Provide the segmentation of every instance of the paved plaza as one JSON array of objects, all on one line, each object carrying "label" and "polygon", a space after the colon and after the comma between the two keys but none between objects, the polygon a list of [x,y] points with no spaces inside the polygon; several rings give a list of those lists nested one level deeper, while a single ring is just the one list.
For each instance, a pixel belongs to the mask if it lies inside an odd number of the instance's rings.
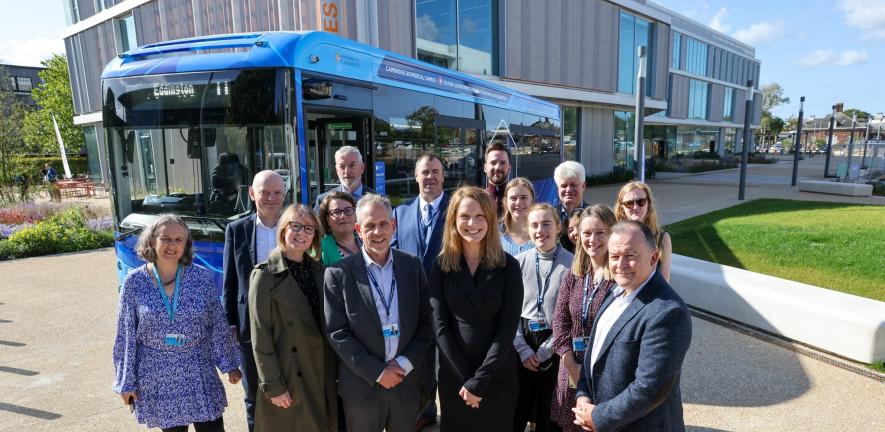
[{"label": "paved plaza", "polygon": [[[116,323],[117,285],[112,248],[88,252],[0,262],[0,431],[143,431],[111,389],[113,374],[111,354]],[[689,431],[801,431],[806,430],[885,431],[885,384],[736,331],[695,317],[692,344],[683,370],[682,385],[686,424]],[[736,171],[662,178],[651,181],[665,224],[737,203]],[[799,193],[789,187],[789,164],[752,166],[747,198],[774,197],[872,203],[885,205],[884,198],[861,199]],[[228,431],[245,431],[241,387],[227,385],[229,407],[224,416]],[[587,197],[590,202],[613,202],[617,186],[593,187]],[[818,159],[804,162],[799,176],[819,178]],[[784,179],[782,185],[773,180]]]}]

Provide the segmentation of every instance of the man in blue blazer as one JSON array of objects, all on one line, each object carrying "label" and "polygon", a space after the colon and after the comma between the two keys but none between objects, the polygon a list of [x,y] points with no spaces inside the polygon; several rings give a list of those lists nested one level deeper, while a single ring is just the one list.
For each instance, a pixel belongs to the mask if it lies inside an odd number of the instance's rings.
[{"label": "man in blue blazer", "polygon": [[277,246],[277,224],[282,211],[286,194],[283,177],[271,170],[265,170],[256,174],[249,189],[249,196],[255,203],[256,213],[230,223],[225,230],[223,282],[222,300],[227,318],[234,336],[239,343],[242,354],[243,383],[248,427],[251,432],[254,428],[255,399],[258,383],[258,378],[251,341],[247,300],[251,273],[255,265],[266,260],[269,252]]},{"label": "man in blue blazer", "polygon": [[587,430],[601,432],[618,430],[625,431],[684,431],[680,381],[682,364],[691,342],[691,318],[686,305],[656,269],[658,257],[654,235],[646,225],[626,220],[614,226],[608,242],[609,268],[618,286],[606,298],[594,323],[578,386],[575,423]]},{"label": "man in blue blazer", "polygon": [[[391,241],[391,246],[417,256],[421,260],[425,276],[429,275],[434,262],[442,247],[443,229],[448,207],[448,197],[443,191],[445,175],[443,164],[437,155],[430,153],[424,153],[416,160],[415,175],[419,190],[419,196],[401,204],[394,210],[394,218],[397,224],[397,229]],[[416,424],[416,431],[425,427],[436,423],[437,412],[435,403],[436,381],[436,346],[429,348],[424,368],[425,374],[422,383],[422,391],[426,404]]]}]

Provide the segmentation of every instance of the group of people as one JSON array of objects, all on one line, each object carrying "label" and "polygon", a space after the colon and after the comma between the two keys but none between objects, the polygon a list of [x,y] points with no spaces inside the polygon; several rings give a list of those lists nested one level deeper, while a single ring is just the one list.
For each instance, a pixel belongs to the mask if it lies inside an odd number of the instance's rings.
[{"label": "group of people", "polygon": [[226,397],[216,369],[227,374],[231,383],[243,382],[249,431],[412,431],[436,422],[439,410],[441,431],[522,431],[532,422],[536,431],[683,430],[679,376],[691,337],[690,316],[684,303],[668,284],[671,252],[670,237],[658,226],[651,189],[636,181],[623,186],[612,208],[584,203],[585,171],[579,162],[565,161],[554,172],[560,204],[536,203],[533,184],[525,178],[510,179],[509,149],[493,144],[485,152],[486,189],[465,185],[449,193],[444,191],[445,168],[438,156],[428,152],[417,159],[414,173],[420,194],[392,209],[390,201],[361,184],[364,164],[357,148],[341,147],[334,156],[341,187],[320,195],[314,208],[295,203],[284,209],[285,192],[282,178],[271,170],[257,173],[249,190],[257,212],[227,225],[225,238],[224,291],[219,304],[210,275],[192,264],[193,246],[186,224],[176,216],[163,216],[142,232],[137,250],[147,264],[130,273],[123,283],[114,359],[116,371],[115,391],[134,409],[138,422],[167,431],[185,430],[192,423],[197,431],[222,431]]}]

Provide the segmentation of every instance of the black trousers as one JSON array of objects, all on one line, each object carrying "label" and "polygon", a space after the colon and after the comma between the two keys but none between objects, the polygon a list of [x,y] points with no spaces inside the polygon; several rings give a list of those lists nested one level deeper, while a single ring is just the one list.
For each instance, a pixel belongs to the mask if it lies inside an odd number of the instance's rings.
[{"label": "black trousers", "polygon": [[[220,417],[214,420],[206,422],[197,422],[193,423],[196,432],[224,432],[223,417]],[[187,432],[189,425],[183,425],[162,429],[163,432]]]},{"label": "black trousers", "polygon": [[241,379],[245,394],[244,398],[248,428],[249,432],[254,431],[255,413],[255,405],[256,397],[259,381],[251,342],[241,342],[239,344],[242,356],[242,381]]},{"label": "black trousers", "polygon": [[[557,432],[562,430],[557,423],[551,420],[550,412],[558,378],[559,356],[555,355],[541,364],[538,372],[527,369],[520,363],[518,368],[519,391],[514,418],[514,431],[523,432],[528,421],[533,420],[536,425],[535,432]],[[548,329],[535,332],[530,330],[527,319],[521,318],[520,324],[525,340],[533,350],[537,350],[543,342],[552,336],[552,330]]]}]

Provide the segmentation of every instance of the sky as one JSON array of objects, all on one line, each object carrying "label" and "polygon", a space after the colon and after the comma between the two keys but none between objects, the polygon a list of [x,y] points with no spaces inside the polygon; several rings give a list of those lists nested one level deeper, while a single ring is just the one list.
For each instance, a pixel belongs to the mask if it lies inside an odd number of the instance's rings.
[{"label": "sky", "polygon": [[[885,72],[885,0],[656,0],[659,4],[747,43],[756,48],[756,56],[761,62],[761,84],[778,83],[792,102],[773,109],[774,114],[785,118],[798,115],[800,96],[806,96],[805,117],[827,115],[834,103],[843,102],[846,108],[858,108],[873,114],[885,112],[885,89],[880,78]],[[65,53],[61,33],[66,25],[62,0],[26,0],[30,14],[5,14],[0,20],[0,62],[25,65],[35,65],[55,52]]]}]

